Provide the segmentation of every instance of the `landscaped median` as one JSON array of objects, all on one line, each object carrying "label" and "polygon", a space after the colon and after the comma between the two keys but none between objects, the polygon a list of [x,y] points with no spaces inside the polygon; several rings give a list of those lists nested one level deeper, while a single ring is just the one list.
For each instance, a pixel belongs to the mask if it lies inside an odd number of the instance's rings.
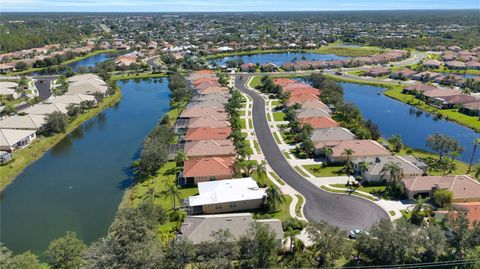
[{"label": "landscaped median", "polygon": [[377,201],[377,199],[370,195],[363,194],[358,192],[354,190],[351,191],[347,189],[334,189],[329,187],[325,185],[321,185],[320,188],[326,191],[335,193],[339,193],[349,195],[353,195],[361,197],[368,199],[372,201]]},{"label": "landscaped median", "polygon": [[40,136],[36,139],[28,146],[14,152],[14,161],[0,167],[0,191],[4,189],[9,184],[14,180],[16,176],[20,173],[29,165],[40,158],[46,152],[84,122],[90,119],[108,107],[113,106],[121,100],[121,91],[117,90],[115,94],[104,98],[97,106],[91,109],[87,110],[84,114],[80,114],[77,118],[69,123],[65,131],[65,132],[46,137]]}]

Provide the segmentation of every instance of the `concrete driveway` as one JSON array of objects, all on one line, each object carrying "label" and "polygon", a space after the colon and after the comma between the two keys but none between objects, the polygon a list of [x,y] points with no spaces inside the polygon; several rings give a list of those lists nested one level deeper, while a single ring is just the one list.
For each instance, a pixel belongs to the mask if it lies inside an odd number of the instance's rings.
[{"label": "concrete driveway", "polygon": [[253,100],[253,119],[254,129],[263,153],[270,166],[286,183],[304,196],[306,200],[304,208],[304,215],[310,221],[325,221],[332,225],[337,226],[344,230],[359,229],[367,229],[382,218],[389,219],[388,215],[382,208],[367,200],[358,197],[347,195],[331,193],[321,190],[299,174],[294,170],[284,157],[276,143],[273,136],[270,131],[266,116],[265,105],[264,99],[258,94],[246,88],[245,83],[250,78],[249,74],[235,77],[235,84],[238,89],[250,96]]}]

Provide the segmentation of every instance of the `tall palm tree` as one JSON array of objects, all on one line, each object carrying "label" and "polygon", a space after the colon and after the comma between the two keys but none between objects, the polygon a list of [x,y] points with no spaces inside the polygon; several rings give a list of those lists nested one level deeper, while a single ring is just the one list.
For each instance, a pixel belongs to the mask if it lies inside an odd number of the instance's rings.
[{"label": "tall palm tree", "polygon": [[178,187],[175,183],[168,183],[167,185],[167,189],[161,193],[163,194],[161,195],[165,196],[165,199],[172,199],[173,203],[173,210],[177,209],[176,208],[176,201],[178,198],[179,202],[182,198],[182,195],[179,188]]},{"label": "tall palm tree", "polygon": [[472,153],[470,163],[469,161],[469,166],[467,172],[466,172],[467,174],[470,173],[472,165],[476,151],[477,147],[480,143],[480,138],[476,138],[473,142],[474,146]]},{"label": "tall palm tree", "polygon": [[382,175],[381,177],[382,179],[387,175],[391,176],[390,177],[390,181],[396,182],[400,180],[403,176],[403,170],[397,163],[389,162],[386,164],[385,164],[380,173]]},{"label": "tall palm tree", "polygon": [[267,196],[267,205],[270,210],[276,210],[280,205],[284,204],[285,200],[285,199],[279,188],[274,185],[273,185],[269,187],[266,192]]},{"label": "tall palm tree", "polygon": [[265,182],[267,178],[267,174],[266,167],[263,163],[257,163],[254,169],[257,175],[258,180],[260,184],[265,185]]},{"label": "tall palm tree", "polygon": [[293,250],[294,242],[297,235],[301,233],[300,232],[299,230],[295,230],[290,227],[289,227],[287,231],[284,233],[285,237],[288,237],[290,241],[289,251],[292,252]]},{"label": "tall palm tree", "polygon": [[188,159],[185,153],[186,152],[180,151],[176,154],[175,158],[176,166],[179,167],[183,167],[185,161]]},{"label": "tall palm tree", "polygon": [[364,173],[368,171],[368,166],[366,162],[364,161],[358,163],[356,168],[358,172],[359,172],[363,179]]},{"label": "tall palm tree", "polygon": [[388,141],[390,145],[392,153],[393,152],[399,152],[403,147],[403,143],[402,139],[400,135],[396,134],[397,135],[392,135]]},{"label": "tall palm tree", "polygon": [[322,153],[325,157],[325,158],[327,164],[329,159],[333,154],[333,149],[330,147],[326,147],[322,148]]},{"label": "tall palm tree", "polygon": [[347,148],[342,152],[342,156],[343,155],[347,156],[347,162],[350,161],[351,156],[356,152],[353,149]]},{"label": "tall palm tree", "polygon": [[474,175],[477,180],[480,180],[480,165],[476,165],[474,168]]},{"label": "tall palm tree", "polygon": [[238,158],[234,160],[233,167],[235,177],[241,177],[245,168],[244,164],[245,166],[244,160]]}]

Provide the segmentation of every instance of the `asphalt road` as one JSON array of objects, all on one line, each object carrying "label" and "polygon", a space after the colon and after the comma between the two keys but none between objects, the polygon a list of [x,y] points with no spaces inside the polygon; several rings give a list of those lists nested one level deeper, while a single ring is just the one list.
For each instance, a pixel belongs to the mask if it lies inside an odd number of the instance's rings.
[{"label": "asphalt road", "polygon": [[[57,78],[54,77],[44,77],[40,78],[36,78],[38,79],[34,82],[34,84],[37,89],[39,93],[39,102],[41,102],[47,99],[51,96],[51,82]],[[30,104],[26,103],[19,105],[15,108],[18,110],[22,110],[30,106]]]},{"label": "asphalt road", "polygon": [[299,192],[305,197],[306,201],[304,208],[305,217],[310,221],[325,221],[344,230],[361,229],[367,229],[378,221],[383,218],[389,218],[388,214],[381,208],[375,204],[362,198],[348,195],[330,193],[322,190],[297,173],[284,157],[277,145],[270,131],[266,116],[265,107],[265,103],[262,97],[256,93],[246,88],[245,84],[249,77],[248,75],[244,75],[235,77],[235,84],[238,89],[250,96],[253,100],[253,122],[256,135],[262,150],[269,164],[276,173],[289,185]]}]

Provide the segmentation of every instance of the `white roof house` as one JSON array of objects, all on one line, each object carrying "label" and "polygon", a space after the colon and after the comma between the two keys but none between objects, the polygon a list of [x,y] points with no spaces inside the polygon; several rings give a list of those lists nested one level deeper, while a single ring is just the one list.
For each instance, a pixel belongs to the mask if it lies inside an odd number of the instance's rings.
[{"label": "white roof house", "polygon": [[91,95],[80,94],[77,94],[73,95],[67,95],[57,96],[53,98],[51,98],[45,101],[46,103],[59,104],[79,104],[83,101],[95,101],[95,98]]},{"label": "white roof house", "polygon": [[28,145],[28,143],[36,137],[34,130],[27,130],[5,129],[0,129],[0,150],[12,151],[13,150]]},{"label": "white roof house", "polygon": [[266,188],[259,188],[256,182],[250,177],[247,178],[231,179],[218,181],[200,182],[198,185],[199,195],[189,197],[188,201],[190,207],[197,206],[233,202],[253,200],[261,199],[266,196]]},{"label": "white roof house", "polygon": [[87,94],[92,94],[98,92],[105,94],[107,92],[108,88],[107,84],[101,79],[97,76],[92,74],[83,74],[81,75],[74,76],[68,79],[69,85],[68,91],[67,91],[66,95]]},{"label": "white roof house", "polygon": [[14,99],[18,98],[18,93],[16,92],[16,88],[18,84],[13,82],[3,81],[1,82],[0,83],[0,95],[6,96],[10,96],[14,98]]},{"label": "white roof house", "polygon": [[32,115],[44,115],[52,113],[57,111],[62,113],[65,114],[67,113],[67,108],[68,104],[62,103],[55,103],[51,104],[36,104],[21,111]]},{"label": "white roof house", "polygon": [[180,236],[189,240],[194,244],[198,244],[202,242],[212,241],[212,234],[221,230],[227,230],[232,234],[233,239],[237,240],[249,230],[250,226],[255,222],[262,223],[270,227],[275,233],[277,242],[282,241],[284,233],[283,233],[281,221],[277,219],[270,219],[254,220],[251,213],[235,213],[231,214],[223,214],[207,215],[187,216],[180,229]]},{"label": "white roof house", "polygon": [[41,128],[44,124],[45,122],[44,115],[28,115],[24,116],[13,116],[0,120],[0,128],[3,129],[14,129],[33,130],[37,130]]}]

